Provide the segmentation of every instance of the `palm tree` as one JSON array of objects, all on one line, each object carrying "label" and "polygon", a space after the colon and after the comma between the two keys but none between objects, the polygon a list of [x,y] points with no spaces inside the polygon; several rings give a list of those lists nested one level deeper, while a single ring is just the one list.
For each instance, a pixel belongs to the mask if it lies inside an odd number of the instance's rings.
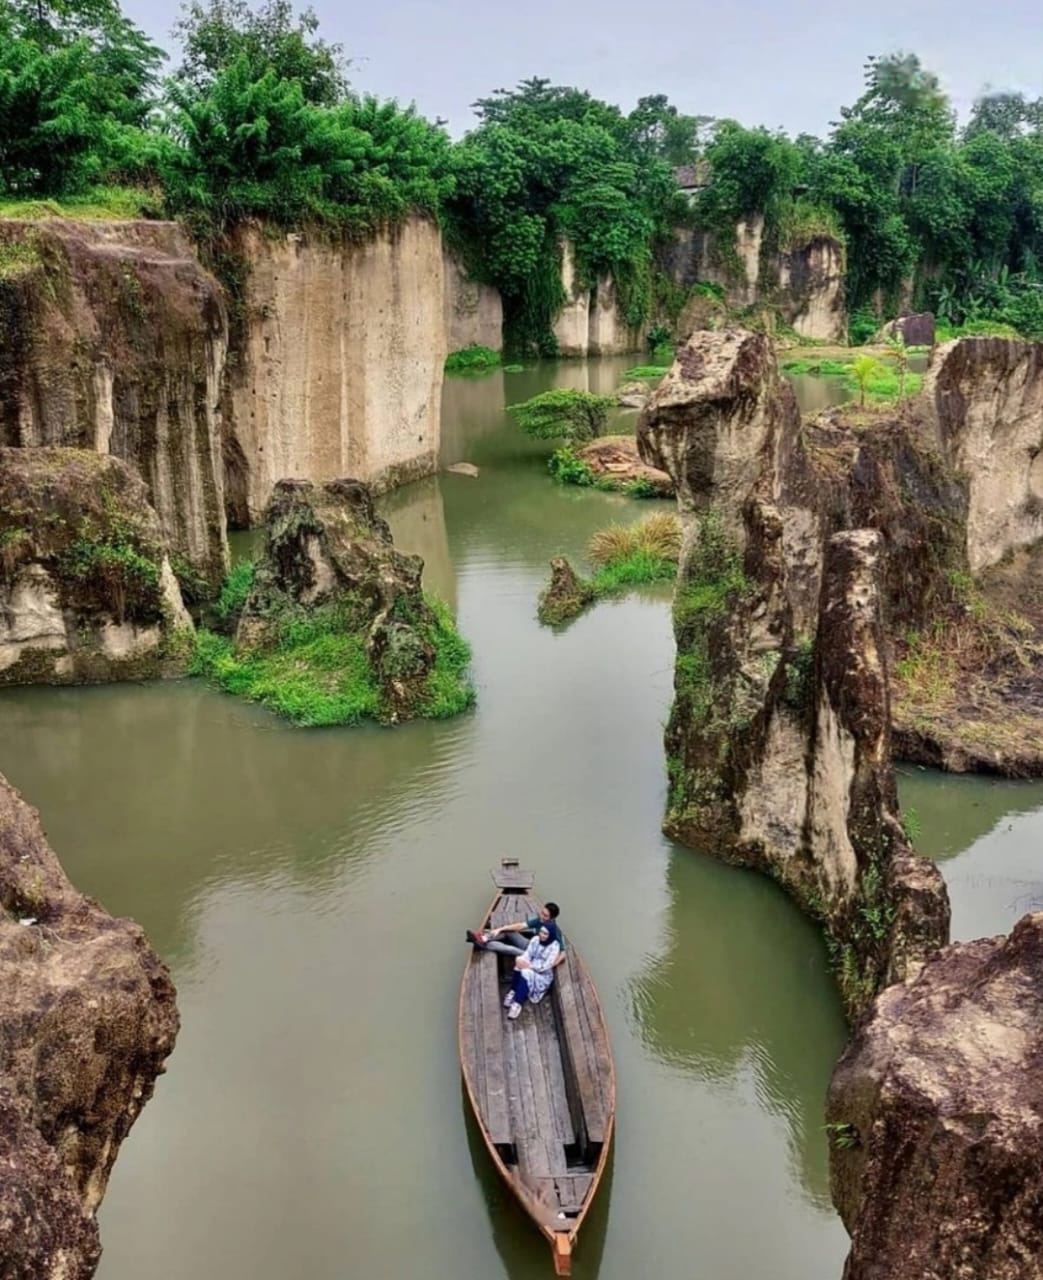
[{"label": "palm tree", "polygon": [[899,383],[898,402],[901,403],[904,398],[904,390],[909,363],[909,356],[903,335],[899,333],[888,339],[889,356],[894,360],[898,376]]},{"label": "palm tree", "polygon": [[870,355],[861,355],[854,360],[852,366],[852,373],[860,388],[860,407],[865,407],[867,384],[877,367],[877,361]]}]

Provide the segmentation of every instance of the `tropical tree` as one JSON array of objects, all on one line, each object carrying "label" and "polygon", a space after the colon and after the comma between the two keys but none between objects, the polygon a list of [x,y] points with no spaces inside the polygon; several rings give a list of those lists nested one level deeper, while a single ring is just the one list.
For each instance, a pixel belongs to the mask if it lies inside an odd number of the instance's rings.
[{"label": "tropical tree", "polygon": [[573,443],[583,443],[600,435],[607,421],[608,413],[615,403],[612,397],[597,395],[588,391],[572,389],[553,389],[539,394],[524,402],[507,407],[508,411],[528,435],[542,439],[563,439]]}]

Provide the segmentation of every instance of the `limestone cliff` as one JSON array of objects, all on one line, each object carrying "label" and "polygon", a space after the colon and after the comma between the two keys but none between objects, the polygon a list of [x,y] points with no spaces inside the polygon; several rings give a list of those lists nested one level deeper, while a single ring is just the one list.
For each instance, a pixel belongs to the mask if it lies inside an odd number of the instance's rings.
[{"label": "limestone cliff", "polygon": [[346,475],[359,476],[378,491],[436,470],[440,439],[440,401],[444,362],[449,349],[446,328],[442,239],[436,225],[416,217],[365,242],[301,232],[274,236],[253,225],[240,229],[229,250],[243,265],[242,318],[223,396],[227,497],[230,516],[240,527],[258,523],[274,483],[289,476],[320,482]]},{"label": "limestone cliff", "polygon": [[135,470],[115,458],[85,450],[42,447],[26,449],[0,448],[0,685],[37,682],[72,683],[149,677],[178,671],[192,626],[168,561],[158,518],[148,503],[145,487]]},{"label": "limestone cliff", "polygon": [[966,533],[967,560],[972,573],[978,573],[1043,540],[1043,343],[1016,342],[998,338],[966,338],[946,344],[934,353],[924,384],[923,397],[933,418],[939,441],[956,473],[967,482],[969,499]]},{"label": "limestone cliff", "polygon": [[215,585],[225,573],[226,557],[219,393],[225,358],[227,324],[221,289],[201,266],[183,230],[174,223],[122,222],[0,221],[0,245],[8,245],[10,265],[0,278],[0,445],[67,445],[109,453],[136,467],[144,478],[170,550]]},{"label": "limestone cliff", "polygon": [[455,254],[446,249],[444,260],[444,316],[448,351],[458,351],[473,345],[483,346],[499,352],[502,348],[503,309],[501,296],[496,289],[470,278],[463,264]]},{"label": "limestone cliff", "polygon": [[638,419],[641,456],[673,477],[687,530],[675,602],[675,698],[666,736],[671,785],[667,830],[678,839],[772,874],[824,925],[848,1009],[857,1015],[881,985],[903,975],[948,937],[948,902],[939,873],[913,856],[899,827],[891,754],[884,601],[894,590],[892,571],[883,569],[879,527],[902,522],[885,508],[894,481],[879,441],[861,457],[857,440],[850,441],[847,476],[835,449],[820,461],[803,432],[792,390],[780,379],[767,336],[730,331],[694,334]]},{"label": "limestone cliff", "polygon": [[621,312],[615,286],[610,276],[601,277],[591,287],[581,280],[577,270],[573,245],[567,241],[562,245],[562,285],[565,301],[552,327],[560,356],[572,357],[622,354],[641,350],[642,336],[639,330],[627,324]]},{"label": "limestone cliff", "polygon": [[1043,1174],[1039,1159],[1043,1121],[1043,913],[1025,916],[1009,936],[953,945],[932,955],[912,982],[895,984],[882,993],[835,1068],[828,1099],[832,1195],[852,1239],[844,1280],[978,1280],[1037,1280],[1043,1249]]},{"label": "limestone cliff", "polygon": [[[847,321],[845,294],[846,269],[843,245],[831,236],[816,235],[781,248],[766,245],[763,218],[754,216],[737,223],[732,244],[723,251],[718,234],[686,228],[676,231],[673,241],[659,248],[658,265],[675,284],[686,290],[699,283],[716,285],[730,308],[738,309],[760,304],[771,306],[782,320],[803,337],[834,342],[846,341]],[[688,326],[679,335],[685,339],[692,330]]]},{"label": "limestone cliff", "polygon": [[119,1147],[150,1096],[178,1030],[175,992],[166,968],[151,949],[141,929],[129,921],[114,919],[69,884],[41,829],[36,814],[0,776],[0,1074],[0,1272],[13,1280],[90,1280],[101,1252],[96,1217]]}]

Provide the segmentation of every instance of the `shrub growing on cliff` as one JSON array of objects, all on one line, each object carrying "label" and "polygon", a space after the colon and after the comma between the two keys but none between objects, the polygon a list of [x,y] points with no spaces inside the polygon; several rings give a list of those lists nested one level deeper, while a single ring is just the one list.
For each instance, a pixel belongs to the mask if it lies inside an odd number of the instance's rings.
[{"label": "shrub growing on cliff", "polygon": [[615,404],[613,397],[597,395],[588,391],[558,388],[541,393],[524,402],[509,406],[507,410],[528,435],[541,439],[562,439],[582,444],[600,435],[607,421],[609,411]]}]

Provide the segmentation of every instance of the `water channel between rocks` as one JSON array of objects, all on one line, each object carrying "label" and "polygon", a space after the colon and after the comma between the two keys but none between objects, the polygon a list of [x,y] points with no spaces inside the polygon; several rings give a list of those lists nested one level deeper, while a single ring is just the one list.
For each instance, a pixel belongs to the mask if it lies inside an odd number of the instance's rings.
[{"label": "water channel between rocks", "polygon": [[[473,648],[479,707],[463,719],[394,729],[300,731],[192,681],[136,687],[13,690],[0,695],[0,768],[35,805],[72,881],[111,910],[138,919],[173,971],[184,1025],[166,1074],[120,1154],[102,1211],[102,1280],[332,1280],[336,1277],[547,1276],[547,1248],[503,1192],[464,1113],[455,1043],[455,1013],[465,925],[476,921],[491,892],[486,870],[507,851],[529,862],[591,966],[607,1011],[620,1081],[614,1168],[582,1233],[574,1274],[611,1280],[678,1275],[718,1280],[839,1280],[847,1237],[829,1205],[822,1098],[846,1032],[819,936],[772,883],[674,846],[659,833],[666,783],[660,732],[670,699],[673,652],[667,592],[652,592],[598,608],[559,635],[537,626],[534,606],[552,554],[578,556],[594,528],[650,509],[629,499],[553,485],[544,472],[547,446],[524,440],[502,408],[552,384],[612,391],[629,360],[601,360],[446,384],[442,460],[477,463],[479,479],[449,474],[399,490],[382,503],[400,546],[425,556],[427,585],[450,601]],[[946,778],[903,766],[903,801],[917,811],[923,850],[946,860],[957,938],[999,932],[1043,897],[1034,863],[1043,829],[1043,785]]]}]

